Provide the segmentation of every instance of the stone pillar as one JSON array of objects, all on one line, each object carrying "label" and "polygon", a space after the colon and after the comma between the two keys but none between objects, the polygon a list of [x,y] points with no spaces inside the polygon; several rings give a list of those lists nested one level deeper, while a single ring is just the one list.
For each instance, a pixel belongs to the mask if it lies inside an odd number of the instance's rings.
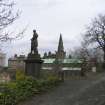
[{"label": "stone pillar", "polygon": [[31,58],[33,59],[29,58],[26,60],[25,61],[25,73],[27,76],[31,76],[37,78],[41,77],[40,76],[41,64],[42,66],[43,61],[40,59],[39,59]]}]

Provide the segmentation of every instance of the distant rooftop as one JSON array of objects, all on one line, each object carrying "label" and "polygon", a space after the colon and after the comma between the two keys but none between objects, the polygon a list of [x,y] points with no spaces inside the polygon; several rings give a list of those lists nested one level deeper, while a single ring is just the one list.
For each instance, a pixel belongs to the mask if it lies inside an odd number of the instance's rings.
[{"label": "distant rooftop", "polygon": [[[64,63],[82,63],[82,59],[65,59],[61,62]],[[50,64],[54,62],[56,60],[54,59],[43,59],[44,63],[46,63]]]},{"label": "distant rooftop", "polygon": [[51,64],[52,63],[56,60],[52,58],[53,59],[42,59],[44,62],[45,63]]},{"label": "distant rooftop", "polygon": [[26,56],[25,55],[21,55],[17,56],[15,53],[14,57],[9,58],[9,60],[15,60],[13,61],[18,60],[22,60],[26,59]]}]

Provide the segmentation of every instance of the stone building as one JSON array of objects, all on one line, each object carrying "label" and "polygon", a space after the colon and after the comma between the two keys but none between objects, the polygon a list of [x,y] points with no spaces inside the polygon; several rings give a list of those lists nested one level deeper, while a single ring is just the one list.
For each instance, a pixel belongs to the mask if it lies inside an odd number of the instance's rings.
[{"label": "stone building", "polygon": [[80,75],[81,73],[81,71],[82,59],[73,59],[70,57],[71,58],[66,58],[66,52],[64,50],[63,41],[61,33],[60,36],[58,46],[57,52],[54,54],[52,55],[56,55],[52,57],[51,54],[52,54],[51,52],[49,57],[48,55],[50,54],[45,53],[43,58],[44,64],[43,62],[42,70],[48,70],[52,71],[56,69],[57,66],[59,66],[58,69],[60,66],[60,70],[63,70],[65,74],[65,76],[74,75]]},{"label": "stone building", "polygon": [[[59,42],[58,44],[58,48],[56,52],[54,53],[50,52],[50,51],[47,53],[45,52],[42,60],[44,61],[42,65],[42,70],[52,70],[50,71],[54,70],[54,68],[60,64],[61,68],[61,70],[65,71],[65,74],[69,75],[67,74],[69,74],[73,75],[71,74],[80,74],[81,70],[82,59],[76,59],[66,58],[66,52],[64,50],[62,35],[60,34]],[[25,65],[24,60],[27,58],[23,55],[21,55],[19,56],[15,55],[13,58],[9,58],[8,63],[9,68],[18,69],[23,69],[23,70],[25,69]],[[59,63],[59,64],[55,62],[56,61],[60,62]]]},{"label": "stone building", "polygon": [[43,59],[56,58],[56,53],[52,53],[50,50],[47,54],[47,52],[44,53]]},{"label": "stone building", "polygon": [[25,65],[24,60],[26,59],[25,55],[16,56],[18,55],[16,54],[15,53],[14,57],[8,59],[8,67],[12,69],[17,69],[24,70],[25,69]]},{"label": "stone building", "polygon": [[58,49],[56,53],[56,59],[64,59],[66,55],[66,51],[65,53],[63,43],[62,37],[61,33],[60,35],[58,47]]},{"label": "stone building", "polygon": [[0,53],[0,67],[4,67],[6,62],[6,54],[5,54],[1,52]]}]

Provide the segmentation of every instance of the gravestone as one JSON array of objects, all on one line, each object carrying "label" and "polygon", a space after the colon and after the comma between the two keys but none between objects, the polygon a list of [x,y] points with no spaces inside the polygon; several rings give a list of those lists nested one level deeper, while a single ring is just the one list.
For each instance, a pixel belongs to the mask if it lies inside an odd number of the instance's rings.
[{"label": "gravestone", "polygon": [[28,55],[27,59],[25,61],[25,73],[27,76],[31,76],[35,78],[39,78],[40,76],[40,72],[43,61],[44,60],[41,60],[40,54],[38,52],[38,47],[37,49],[38,45],[38,39],[37,41],[38,35],[38,33],[37,35],[36,30],[33,30],[33,36],[31,40],[31,51]]}]

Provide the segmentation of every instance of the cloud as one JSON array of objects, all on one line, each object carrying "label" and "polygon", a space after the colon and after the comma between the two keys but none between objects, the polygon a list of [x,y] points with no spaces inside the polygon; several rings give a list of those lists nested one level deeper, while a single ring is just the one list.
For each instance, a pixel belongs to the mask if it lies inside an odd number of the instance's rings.
[{"label": "cloud", "polygon": [[[30,1],[22,0],[22,4],[27,7],[30,7],[28,6],[33,7],[40,9],[49,8],[63,3],[65,1],[63,0],[32,0]],[[18,2],[18,1],[17,0],[17,2]]]},{"label": "cloud", "polygon": [[[22,15],[22,17],[20,17],[20,23],[19,28],[23,26],[26,22],[30,23],[30,26],[26,34],[27,38],[23,41],[24,40],[15,43],[9,51],[8,53],[12,51],[12,52],[16,53],[22,52],[22,49],[24,52],[28,52],[30,48],[30,43],[29,41],[32,36],[32,33],[33,27],[39,26],[37,28],[39,36],[38,41],[39,39],[39,50],[42,52],[50,50],[54,51],[57,50],[58,43],[60,31],[63,34],[64,46],[66,50],[70,49],[75,46],[77,45],[78,46],[80,42],[80,33],[82,33],[84,29],[84,26],[89,23],[90,20],[100,13],[104,13],[105,11],[105,0],[17,0],[17,1],[19,4],[19,8],[21,8],[23,10]],[[29,39],[28,41],[26,40]],[[18,22],[19,24],[19,21]],[[17,24],[16,25],[17,27]],[[14,27],[13,28],[14,30]]]}]

